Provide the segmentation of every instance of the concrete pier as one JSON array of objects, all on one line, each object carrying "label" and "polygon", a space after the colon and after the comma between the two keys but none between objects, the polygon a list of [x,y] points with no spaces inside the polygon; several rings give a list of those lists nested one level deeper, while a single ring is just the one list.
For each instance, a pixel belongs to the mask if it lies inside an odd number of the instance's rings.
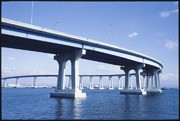
[{"label": "concrete pier", "polygon": [[80,85],[79,83],[80,87],[79,85],[80,89],[83,89],[83,85],[82,78],[84,77],[80,76]]},{"label": "concrete pier", "polygon": [[[82,49],[78,50],[73,51],[75,52],[67,53],[63,53],[59,55],[59,54],[54,57],[55,61],[56,59],[59,65],[59,71],[57,85],[56,89],[54,93],[50,93],[50,96],[53,97],[64,97],[79,98],[86,97],[86,93],[82,93],[82,92],[79,87],[79,81],[80,83],[79,76],[79,60],[82,56],[86,54],[86,51]],[[65,70],[66,64],[69,59],[71,62],[71,71],[72,85],[72,89],[65,89]]]},{"label": "concrete pier", "polygon": [[[146,66],[143,64],[138,64],[140,65],[130,66],[125,66],[121,67],[122,71],[123,69],[125,73],[125,88],[121,90],[120,89],[120,94],[132,94],[145,95],[147,94],[145,90],[141,88],[141,84],[140,71],[141,67],[142,68]],[[129,74],[129,71],[133,69],[134,70],[135,70],[136,82],[136,86],[135,90],[133,87],[132,89],[132,82],[130,81],[132,81]]]},{"label": "concrete pier", "polygon": [[69,89],[73,88],[72,87],[72,83],[71,76],[69,76]]},{"label": "concrete pier", "polygon": [[[159,74],[160,74],[162,70],[161,69],[157,69],[155,70],[147,71],[146,74],[147,75],[146,77],[147,79],[145,92],[146,90],[147,94],[155,94],[163,92],[162,91],[160,85]],[[149,78],[151,78],[151,85],[149,85]]]},{"label": "concrete pier", "polygon": [[6,80],[7,79],[4,79],[3,86],[3,88],[6,88],[7,85]]},{"label": "concrete pier", "polygon": [[103,86],[102,76],[99,76],[99,89],[104,89]]},{"label": "concrete pier", "polygon": [[123,88],[122,79],[121,81],[121,76],[118,76],[118,90],[122,90]]},{"label": "concrete pier", "polygon": [[37,77],[34,77],[33,88],[37,88],[37,82],[36,81]]},{"label": "concrete pier", "polygon": [[113,83],[112,76],[109,76],[109,88],[110,90],[115,89],[113,87]]},{"label": "concrete pier", "polygon": [[92,81],[93,76],[90,76],[89,90],[90,89],[94,89],[93,83],[93,79]]}]

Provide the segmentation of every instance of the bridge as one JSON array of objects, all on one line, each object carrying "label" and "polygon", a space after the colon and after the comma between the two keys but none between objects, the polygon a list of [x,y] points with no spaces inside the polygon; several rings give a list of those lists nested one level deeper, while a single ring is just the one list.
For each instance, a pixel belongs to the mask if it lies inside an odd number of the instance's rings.
[{"label": "bridge", "polygon": [[[113,77],[117,77],[118,79],[118,90],[123,89],[124,86],[121,78],[126,75],[124,74],[112,74],[110,75],[79,75],[80,81],[79,85],[80,89],[83,89],[83,77],[88,77],[89,79],[89,87],[87,88],[92,89],[94,89],[93,79],[94,77],[98,77],[99,79],[99,84],[98,88],[100,89],[104,89],[103,84],[103,80],[101,80],[105,77],[108,77],[109,79],[108,89],[114,89],[113,81],[112,79]],[[5,80],[3,82],[3,86],[4,88],[8,87],[6,82],[8,81],[6,80],[15,79],[16,81],[16,82],[13,87],[18,88],[19,86],[19,79],[22,78],[34,78],[33,85],[30,87],[36,88],[37,86],[37,78],[42,77],[58,77],[58,75],[24,75],[22,76],[14,76],[1,78],[1,80]],[[66,75],[64,76],[69,78],[68,87],[69,88],[73,87],[72,86],[71,81],[71,75]],[[129,88],[132,89],[133,87],[132,88],[132,83],[131,79],[129,80],[130,86]],[[144,79],[141,83],[143,83],[144,86],[142,88],[144,89],[149,87],[145,87]],[[131,74],[129,74],[129,78],[130,78],[136,74],[133,73]]]},{"label": "bridge", "polygon": [[[64,33],[33,25],[3,18],[2,17],[1,31],[1,35],[2,39],[1,43],[2,47],[13,48],[34,51],[55,54],[54,59],[58,62],[59,66],[59,70],[58,74],[57,85],[55,92],[50,94],[53,97],[71,97],[75,98],[86,97],[86,94],[81,92],[83,91],[79,88],[80,79],[79,78],[79,59],[85,59],[117,65],[124,71],[125,75],[125,87],[119,92],[124,94],[132,93],[145,94],[148,92],[157,92],[157,93],[161,92],[160,87],[160,82],[159,75],[162,71],[163,66],[162,63],[155,59],[146,55],[130,50],[105,43],[93,40],[86,38]],[[65,89],[65,70],[66,64],[69,59],[71,62],[71,77],[72,89],[68,90]],[[150,90],[148,89],[142,89],[140,77],[140,72],[143,71],[143,75],[146,79],[148,85],[150,81],[155,84],[155,88]],[[135,70],[136,82],[136,90],[129,90],[129,74],[130,70]]]}]

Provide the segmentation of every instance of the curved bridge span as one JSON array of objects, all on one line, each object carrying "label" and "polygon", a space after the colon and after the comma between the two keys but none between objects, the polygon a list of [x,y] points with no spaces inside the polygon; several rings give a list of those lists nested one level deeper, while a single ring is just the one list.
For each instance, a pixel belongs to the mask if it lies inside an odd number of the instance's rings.
[{"label": "curved bridge span", "polygon": [[[72,97],[85,97],[85,94],[81,93],[81,90],[79,90],[79,81],[78,64],[80,58],[85,59],[112,64],[120,66],[120,69],[124,70],[125,74],[125,84],[124,93],[128,93],[129,88],[129,70],[135,70],[137,89],[136,91],[142,92],[141,88],[140,79],[140,70],[143,70],[143,72],[146,76],[148,82],[150,79],[155,81],[155,87],[159,90],[160,85],[159,74],[162,70],[163,66],[162,63],[155,59],[140,53],[108,44],[100,42],[86,38],[59,32],[41,27],[28,24],[8,19],[2,18],[1,37],[3,38],[1,43],[3,48],[4,47],[28,50],[41,52],[55,54],[54,59],[58,62],[59,66],[59,71],[56,91],[50,95],[54,96],[58,96],[65,95]],[[66,63],[69,59],[71,62],[72,72],[72,88],[71,92],[64,91],[64,87],[65,71]]]}]

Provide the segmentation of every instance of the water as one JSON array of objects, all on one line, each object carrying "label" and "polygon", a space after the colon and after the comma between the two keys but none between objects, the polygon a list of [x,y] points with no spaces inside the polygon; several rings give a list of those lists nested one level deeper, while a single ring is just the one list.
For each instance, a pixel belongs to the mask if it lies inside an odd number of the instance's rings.
[{"label": "water", "polygon": [[118,90],[83,90],[83,92],[86,92],[87,96],[85,99],[58,98],[50,98],[50,92],[54,92],[54,88],[41,88],[37,89],[27,88],[2,88],[2,120],[6,119],[10,120],[15,119],[19,119],[28,120],[26,119],[35,120],[44,120],[75,119],[99,119],[97,120],[103,119],[112,120],[135,119],[152,119],[156,120],[161,119],[179,119],[179,89],[170,89],[164,90],[161,94],[155,95],[148,95],[144,96],[140,95],[121,95]]}]

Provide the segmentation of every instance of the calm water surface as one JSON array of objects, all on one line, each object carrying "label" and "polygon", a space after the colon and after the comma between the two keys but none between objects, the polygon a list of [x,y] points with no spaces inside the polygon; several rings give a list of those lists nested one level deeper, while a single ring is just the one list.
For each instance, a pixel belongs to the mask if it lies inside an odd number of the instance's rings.
[{"label": "calm water surface", "polygon": [[144,96],[140,95],[125,95],[119,94],[119,90],[83,90],[83,92],[86,92],[87,97],[83,99],[78,99],[56,98],[50,98],[50,92],[54,92],[54,88],[41,88],[37,89],[29,88],[1,88],[2,94],[2,119],[10,119],[8,120],[17,119],[21,119],[25,120],[28,119],[37,120],[41,119],[45,120],[72,119],[105,119],[110,120],[115,119],[113,120],[134,119],[155,119],[153,120],[162,119],[179,119],[179,89],[170,89],[164,90],[161,94],[155,95],[148,95]]}]

